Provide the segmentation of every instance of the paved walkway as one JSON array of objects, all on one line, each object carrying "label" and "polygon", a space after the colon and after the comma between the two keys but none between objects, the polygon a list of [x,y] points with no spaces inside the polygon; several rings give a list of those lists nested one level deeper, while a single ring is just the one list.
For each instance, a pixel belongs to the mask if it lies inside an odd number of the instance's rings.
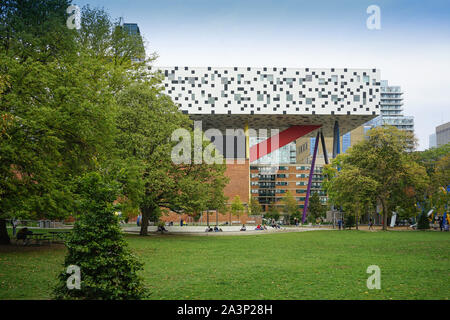
[{"label": "paved walkway", "polygon": [[[241,226],[219,226],[224,232],[205,232],[206,226],[166,226],[167,231],[169,232],[164,234],[194,235],[209,236],[234,235],[246,235],[267,234],[293,232],[318,231],[319,230],[333,230],[333,227],[289,227],[285,228],[277,229],[270,227],[266,230],[255,230],[256,226],[247,226],[247,231],[240,231]],[[128,233],[137,234],[140,232],[140,227],[127,227],[123,228],[124,232]],[[155,226],[148,226],[148,233],[156,233],[157,227]]]}]

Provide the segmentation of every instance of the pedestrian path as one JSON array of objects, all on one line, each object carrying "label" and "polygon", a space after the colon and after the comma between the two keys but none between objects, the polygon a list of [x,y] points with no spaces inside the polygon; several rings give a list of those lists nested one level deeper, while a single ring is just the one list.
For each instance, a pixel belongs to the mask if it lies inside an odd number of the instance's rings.
[{"label": "pedestrian path", "polygon": [[[224,231],[220,232],[205,232],[207,226],[168,226],[164,227],[169,231],[164,234],[202,235],[207,236],[234,235],[245,235],[268,234],[278,233],[295,232],[315,231],[324,230],[333,230],[332,227],[289,227],[278,229],[276,229],[268,226],[267,230],[255,230],[256,226],[246,226],[247,230],[245,231],[240,231],[241,225],[235,226],[218,226]],[[124,232],[132,234],[139,234],[141,228],[136,226],[137,227],[127,227],[123,228]],[[157,233],[157,226],[148,226],[148,233]]]}]

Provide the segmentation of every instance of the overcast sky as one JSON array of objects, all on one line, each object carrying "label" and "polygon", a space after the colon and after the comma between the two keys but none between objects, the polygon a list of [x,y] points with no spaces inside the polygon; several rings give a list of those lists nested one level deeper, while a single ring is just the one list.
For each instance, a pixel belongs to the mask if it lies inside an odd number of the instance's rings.
[{"label": "overcast sky", "polygon": [[[208,66],[293,67],[380,68],[382,80],[388,80],[390,85],[400,85],[404,93],[404,114],[415,116],[415,133],[419,140],[419,151],[428,148],[428,138],[437,125],[450,121],[450,0],[389,0],[381,1],[369,0],[314,0],[308,1],[274,0],[74,0],[74,4],[81,6],[88,4],[92,7],[103,7],[114,18],[123,17],[126,22],[137,23],[146,42],[147,52],[156,52],[159,56],[155,66]],[[366,20],[371,15],[365,12],[369,5],[378,5],[381,11],[381,30],[369,30],[366,26]]]}]

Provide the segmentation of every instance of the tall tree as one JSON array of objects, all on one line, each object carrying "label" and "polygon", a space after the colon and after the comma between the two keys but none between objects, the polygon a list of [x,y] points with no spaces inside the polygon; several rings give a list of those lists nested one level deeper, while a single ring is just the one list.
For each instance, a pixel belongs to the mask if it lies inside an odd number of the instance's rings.
[{"label": "tall tree", "polygon": [[[224,202],[223,189],[226,184],[227,180],[224,176],[225,166],[223,162],[209,164],[204,162],[198,163],[194,161],[196,151],[203,155],[209,145],[208,141],[203,141],[200,146],[200,150],[194,146],[194,130],[192,130],[191,122],[187,115],[181,113],[169,97],[163,94],[160,85],[160,78],[154,77],[151,82],[132,85],[118,95],[119,113],[117,120],[118,134],[116,140],[118,155],[124,165],[131,164],[136,168],[135,173],[130,175],[128,180],[142,187],[140,194],[135,198],[142,213],[141,235],[147,235],[148,219],[161,207],[179,213],[198,213],[204,210],[222,207]],[[181,150],[187,161],[179,162],[173,160],[175,148],[182,142],[186,142]],[[172,135],[180,131],[186,135],[181,142],[171,139]],[[200,139],[203,139],[203,133],[199,132]]]},{"label": "tall tree", "polygon": [[383,230],[385,230],[390,213],[395,207],[396,200],[409,198],[408,189],[421,190],[427,185],[427,177],[425,168],[414,162],[411,155],[408,151],[413,137],[409,133],[399,130],[394,127],[380,127],[369,130],[367,139],[355,145],[344,154],[334,160],[331,164],[334,168],[334,172],[329,178],[328,187],[331,191],[331,196],[338,202],[350,203],[352,199],[357,199],[356,204],[372,203],[376,201],[382,205],[383,223]]},{"label": "tall tree", "polygon": [[[114,57],[124,55],[123,50],[114,50],[117,41],[107,41],[109,48],[100,54],[91,50],[92,44],[84,39],[95,39],[94,34],[99,34],[105,39],[119,38],[113,25],[107,22],[109,17],[103,10],[83,9],[83,28],[80,32],[66,27],[68,1],[61,0],[41,1],[3,1],[0,5],[0,57],[2,63],[0,67],[0,110],[2,119],[7,119],[8,126],[3,125],[0,139],[0,242],[9,243],[5,219],[12,216],[35,218],[43,217],[52,218],[63,217],[72,212],[73,198],[69,187],[74,177],[95,169],[99,164],[109,159],[112,152],[116,123],[116,110],[115,95],[132,82],[147,80],[150,76],[142,64],[123,61],[119,64]],[[84,19],[93,13],[98,19]]]},{"label": "tall tree", "polygon": [[311,196],[308,206],[308,220],[309,222],[313,222],[315,223],[319,218],[324,217],[324,216],[326,212],[326,206],[321,203],[320,198],[317,192],[313,192]]},{"label": "tall tree", "polygon": [[233,199],[230,210],[231,210],[231,213],[239,219],[241,219],[240,218],[244,212],[245,208],[241,200],[239,195],[236,195]]},{"label": "tall tree", "polygon": [[292,216],[299,216],[299,211],[298,204],[295,198],[291,192],[289,191],[288,190],[282,200],[283,208],[284,213],[286,214],[285,221],[290,222]]},{"label": "tall tree", "polygon": [[252,197],[251,196],[249,206],[250,210],[250,214],[253,215],[260,215],[262,210],[259,202],[256,198]]},{"label": "tall tree", "polygon": [[351,165],[341,161],[342,154],[335,159],[333,159],[332,165],[326,166],[324,170],[325,174],[324,188],[327,192],[329,199],[329,201],[336,205],[343,207],[347,215],[355,215],[356,227],[358,230],[358,224],[361,214],[365,211],[372,205],[376,190],[377,182],[370,177],[361,174],[361,170],[357,167]]}]

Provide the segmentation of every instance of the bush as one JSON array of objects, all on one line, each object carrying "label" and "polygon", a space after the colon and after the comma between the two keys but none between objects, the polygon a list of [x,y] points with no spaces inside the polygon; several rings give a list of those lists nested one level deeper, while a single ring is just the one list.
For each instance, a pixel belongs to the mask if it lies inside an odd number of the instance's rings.
[{"label": "bush", "polygon": [[421,230],[425,230],[430,228],[429,220],[425,212],[421,214],[420,214],[417,225],[417,229]]},{"label": "bush", "polygon": [[280,214],[276,211],[271,211],[267,212],[264,216],[264,218],[269,220],[269,223],[273,218],[276,221],[278,221],[280,217]]},{"label": "bush", "polygon": [[352,215],[347,215],[345,219],[345,227],[351,229],[351,227],[355,226],[355,217]]},{"label": "bush", "polygon": [[302,214],[300,212],[296,212],[296,213],[289,216],[289,220],[290,224],[295,224],[295,220],[293,219],[297,218],[299,223],[299,225],[302,221]]},{"label": "bush", "polygon": [[[77,218],[73,230],[66,240],[68,251],[65,259],[64,270],[59,276],[59,281],[54,291],[56,299],[140,299],[147,297],[147,290],[143,287],[141,278],[137,273],[143,266],[130,251],[121,231],[118,218],[114,213],[117,209],[112,203],[117,197],[118,186],[114,183],[106,183],[98,173],[91,173],[84,176],[78,183],[78,194],[80,194],[80,208],[82,213]],[[71,275],[66,273],[67,267],[71,265],[80,266],[81,276],[81,289],[67,289],[67,280]]]}]

